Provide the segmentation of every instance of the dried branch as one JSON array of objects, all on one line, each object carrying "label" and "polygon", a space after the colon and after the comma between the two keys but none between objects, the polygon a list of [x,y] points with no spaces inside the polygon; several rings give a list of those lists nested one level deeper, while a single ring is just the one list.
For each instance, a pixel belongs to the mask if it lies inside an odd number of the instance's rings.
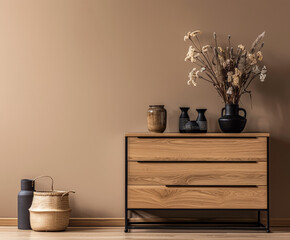
[{"label": "dried branch", "polygon": [[217,37],[216,33],[213,34],[215,48],[208,45],[202,46],[201,42],[198,36],[201,31],[195,31],[191,33],[190,32],[183,38],[186,40],[190,40],[195,48],[190,47],[187,56],[185,60],[190,60],[197,66],[201,68],[199,69],[194,68],[189,74],[190,78],[189,83],[193,83],[196,87],[196,79],[199,78],[212,84],[217,91],[219,95],[223,99],[225,103],[234,104],[238,104],[243,94],[249,93],[251,98],[251,92],[247,89],[255,78],[260,75],[260,80],[264,81],[267,70],[265,65],[261,71],[259,70],[258,63],[262,60],[263,56],[260,50],[263,48],[264,44],[263,40],[265,32],[259,35],[252,45],[250,51],[247,51],[243,45],[239,45],[235,53],[231,43],[231,36],[228,34],[228,46],[224,49],[218,46]]},{"label": "dried branch", "polygon": [[253,53],[260,47],[262,46],[262,41],[265,35],[265,31],[259,35],[253,43],[251,47],[251,48],[250,52]]}]

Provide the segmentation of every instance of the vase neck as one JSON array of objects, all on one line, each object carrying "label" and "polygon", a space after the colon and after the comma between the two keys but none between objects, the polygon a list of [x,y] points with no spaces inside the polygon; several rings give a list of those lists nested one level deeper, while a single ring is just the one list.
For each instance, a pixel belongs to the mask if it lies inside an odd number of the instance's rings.
[{"label": "vase neck", "polygon": [[164,105],[149,105],[150,108],[164,108]]},{"label": "vase neck", "polygon": [[239,105],[237,104],[226,104],[225,107],[225,115],[239,115]]},{"label": "vase neck", "polygon": [[188,118],[189,120],[188,110],[191,108],[187,107],[180,107],[181,113],[180,119],[181,118]]},{"label": "vase neck", "polygon": [[187,107],[180,107],[180,110],[183,112],[189,112],[187,111],[191,108]]},{"label": "vase neck", "polygon": [[34,191],[34,187],[33,180],[27,179],[21,179],[21,190],[23,190]]},{"label": "vase neck", "polygon": [[197,113],[198,111],[197,121],[206,121],[205,115],[205,111],[208,109],[196,109]]}]

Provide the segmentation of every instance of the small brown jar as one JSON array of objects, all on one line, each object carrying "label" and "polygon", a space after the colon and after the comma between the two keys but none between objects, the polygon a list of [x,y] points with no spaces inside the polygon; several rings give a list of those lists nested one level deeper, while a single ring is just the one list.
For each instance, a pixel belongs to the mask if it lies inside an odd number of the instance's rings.
[{"label": "small brown jar", "polygon": [[167,112],[163,105],[149,105],[149,108],[147,114],[147,120],[148,130],[151,132],[159,133],[163,133],[165,131],[166,127],[167,116]]}]

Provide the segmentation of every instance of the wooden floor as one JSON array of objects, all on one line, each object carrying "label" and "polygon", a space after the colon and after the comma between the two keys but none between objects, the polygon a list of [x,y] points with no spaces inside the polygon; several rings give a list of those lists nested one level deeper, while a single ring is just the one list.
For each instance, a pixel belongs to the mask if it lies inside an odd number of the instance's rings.
[{"label": "wooden floor", "polygon": [[0,227],[0,240],[26,240],[30,239],[35,240],[50,240],[54,239],[59,240],[91,240],[95,239],[100,240],[118,240],[122,239],[139,240],[213,240],[211,239],[220,240],[230,239],[233,240],[253,240],[258,239],[262,240],[264,239],[268,240],[270,239],[277,240],[281,239],[286,240],[290,240],[290,228],[273,228],[273,233],[257,232],[243,232],[207,231],[208,232],[200,231],[189,231],[173,230],[175,231],[154,230],[146,231],[136,230],[130,233],[124,233],[123,228],[70,228],[64,232],[36,232],[28,230],[19,230],[15,227]]}]

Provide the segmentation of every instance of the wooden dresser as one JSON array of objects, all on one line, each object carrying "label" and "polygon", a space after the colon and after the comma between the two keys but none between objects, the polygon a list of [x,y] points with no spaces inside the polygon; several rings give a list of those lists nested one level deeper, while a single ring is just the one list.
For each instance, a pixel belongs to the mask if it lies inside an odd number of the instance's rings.
[{"label": "wooden dresser", "polygon": [[[194,134],[166,133],[159,134],[145,133],[132,133],[125,136],[126,147],[125,211],[125,230],[141,228],[152,228],[152,226],[136,222],[130,222],[129,211],[148,210],[156,209],[161,210],[191,209],[206,210],[250,210],[257,211],[257,222],[238,227],[226,226],[226,228],[232,228],[261,229],[269,231],[269,155],[269,133],[250,133],[230,134],[216,133]],[[260,212],[266,212],[266,225],[262,224],[260,218]],[[195,228],[192,224],[188,226],[183,224],[184,228]],[[169,228],[181,227],[170,224]],[[154,228],[159,227],[154,224]]]}]

